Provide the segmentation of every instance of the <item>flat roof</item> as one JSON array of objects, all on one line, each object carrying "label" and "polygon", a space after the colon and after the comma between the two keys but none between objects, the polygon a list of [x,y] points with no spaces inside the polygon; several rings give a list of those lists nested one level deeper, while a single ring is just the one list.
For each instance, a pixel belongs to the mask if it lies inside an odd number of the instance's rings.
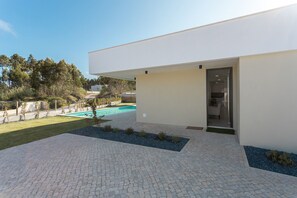
[{"label": "flat roof", "polygon": [[96,50],[93,50],[87,53],[92,53],[110,49],[119,47],[133,44],[138,43],[144,42],[146,41],[155,39],[168,36],[185,32],[195,30],[201,28],[207,27],[209,26],[213,26],[224,23],[250,17],[253,16],[259,15],[265,13],[272,12],[276,10],[285,9],[285,8],[297,5],[297,3],[293,4],[291,4],[289,5],[276,8],[263,11],[237,17],[229,19],[216,22],[203,25],[186,29],[178,31],[165,34],[148,38],[135,41],[122,44],[105,48]]}]

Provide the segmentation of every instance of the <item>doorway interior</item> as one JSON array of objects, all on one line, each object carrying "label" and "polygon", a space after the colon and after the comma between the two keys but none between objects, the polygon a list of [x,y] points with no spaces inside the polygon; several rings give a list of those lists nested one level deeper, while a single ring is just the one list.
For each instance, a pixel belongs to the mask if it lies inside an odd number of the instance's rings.
[{"label": "doorway interior", "polygon": [[232,107],[233,107],[232,102],[232,68],[227,67],[229,68],[209,69],[207,71],[207,125],[210,127],[233,128],[233,123],[232,114],[233,116]]}]

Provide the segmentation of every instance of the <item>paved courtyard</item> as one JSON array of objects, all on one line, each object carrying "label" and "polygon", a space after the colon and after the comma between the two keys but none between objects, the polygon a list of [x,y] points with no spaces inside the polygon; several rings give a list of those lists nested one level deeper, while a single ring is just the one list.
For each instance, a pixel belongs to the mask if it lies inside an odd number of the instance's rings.
[{"label": "paved courtyard", "polygon": [[161,130],[169,134],[177,134],[191,139],[181,152],[177,152],[87,137],[70,134],[64,134],[0,151],[0,197],[114,197],[297,197],[297,178],[256,169],[248,167],[243,149],[238,143],[236,136],[216,134],[193,130],[187,130],[182,127],[177,127],[162,125],[143,124],[135,122],[135,112],[106,117],[113,120],[106,123],[115,127],[124,128],[131,127],[157,133]]}]

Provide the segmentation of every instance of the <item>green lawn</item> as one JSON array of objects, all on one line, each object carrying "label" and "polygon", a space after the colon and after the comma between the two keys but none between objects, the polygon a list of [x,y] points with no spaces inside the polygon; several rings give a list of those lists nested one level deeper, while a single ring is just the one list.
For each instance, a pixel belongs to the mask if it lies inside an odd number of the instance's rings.
[{"label": "green lawn", "polygon": [[61,134],[71,130],[85,127],[93,124],[92,120],[88,119],[77,118],[69,117],[48,117],[50,118],[45,118],[33,120],[3,124],[0,125],[0,150],[11,147],[27,143],[49,137]]}]

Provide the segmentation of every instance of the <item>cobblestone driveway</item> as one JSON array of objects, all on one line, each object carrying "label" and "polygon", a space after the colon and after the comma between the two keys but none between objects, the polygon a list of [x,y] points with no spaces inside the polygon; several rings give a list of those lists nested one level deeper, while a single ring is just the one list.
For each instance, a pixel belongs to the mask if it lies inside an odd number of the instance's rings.
[{"label": "cobblestone driveway", "polygon": [[81,136],[69,134],[64,134],[27,144],[0,151],[0,197],[114,197],[297,197],[297,178],[247,167],[243,149],[238,144],[235,136],[201,132],[193,130],[186,130],[181,127],[176,127],[161,125],[154,125],[135,123],[135,115],[131,113],[110,117],[114,120],[108,124],[125,127],[129,125],[135,128],[143,128],[148,131],[158,132],[162,130],[168,133],[180,134],[191,139],[181,152],[176,152],[140,146]]}]

